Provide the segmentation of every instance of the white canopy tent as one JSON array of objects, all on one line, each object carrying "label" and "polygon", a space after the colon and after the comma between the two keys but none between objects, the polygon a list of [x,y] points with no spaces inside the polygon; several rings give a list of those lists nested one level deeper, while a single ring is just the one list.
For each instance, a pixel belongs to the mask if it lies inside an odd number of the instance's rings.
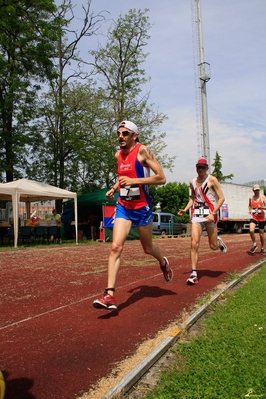
[{"label": "white canopy tent", "polygon": [[77,201],[77,194],[66,190],[62,189],[43,183],[35,181],[24,179],[19,180],[6,183],[0,184],[0,200],[12,201],[13,212],[14,226],[14,247],[17,248],[18,238],[18,226],[19,206],[19,202],[25,202],[27,205],[31,202],[43,201],[61,199],[74,199],[75,222],[76,242],[77,245],[78,241],[78,228]]}]

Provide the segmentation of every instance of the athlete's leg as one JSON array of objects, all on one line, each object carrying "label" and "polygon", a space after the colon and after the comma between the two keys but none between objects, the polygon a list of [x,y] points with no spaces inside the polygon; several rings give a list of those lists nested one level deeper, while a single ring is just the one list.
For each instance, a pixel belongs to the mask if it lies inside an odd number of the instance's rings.
[{"label": "athlete's leg", "polygon": [[256,241],[255,232],[256,223],[250,222],[250,226],[249,230],[250,236],[254,247],[256,245]]},{"label": "athlete's leg", "polygon": [[[117,275],[120,265],[121,256],[124,244],[127,237],[130,231],[132,223],[131,221],[126,219],[120,218],[115,218],[114,222],[113,233],[113,237],[111,246],[111,250],[109,255],[108,268],[108,284],[107,288],[115,288]],[[107,292],[111,295],[113,295],[113,291],[111,290]]]},{"label": "athlete's leg", "polygon": [[207,222],[206,226],[206,230],[208,235],[209,243],[210,248],[215,251],[219,249],[219,244],[217,239],[218,233],[217,229],[217,225],[209,224]]},{"label": "athlete's leg", "polygon": [[152,222],[147,225],[143,226],[138,226],[138,230],[141,244],[145,253],[152,256],[158,260],[160,264],[160,266],[164,266],[165,265],[165,261],[163,257],[159,248],[154,244],[153,245],[152,236],[152,227],[153,223]]},{"label": "athlete's leg", "polygon": [[259,234],[261,245],[262,250],[264,248],[265,238],[264,233],[264,229],[259,229]]},{"label": "athlete's leg", "polygon": [[191,256],[191,264],[192,270],[196,270],[197,269],[198,259],[198,252],[200,240],[202,232],[202,225],[197,223],[191,223],[191,248],[190,252]]}]

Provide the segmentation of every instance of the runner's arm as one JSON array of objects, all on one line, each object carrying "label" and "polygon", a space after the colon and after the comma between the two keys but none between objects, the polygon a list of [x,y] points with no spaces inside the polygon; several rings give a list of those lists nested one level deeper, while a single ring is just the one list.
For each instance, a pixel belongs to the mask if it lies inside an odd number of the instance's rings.
[{"label": "runner's arm", "polygon": [[[117,178],[117,180],[114,184],[106,193],[106,197],[111,200],[114,198],[114,194],[117,189],[119,185],[119,181]],[[115,155],[116,160],[118,160],[119,155],[119,151],[117,151]]]},{"label": "runner's arm", "polygon": [[190,187],[189,189],[190,193],[190,197],[188,202],[184,209],[179,209],[178,214],[179,216],[183,216],[193,205],[194,201],[194,190],[192,185],[192,181],[190,181]]},{"label": "runner's arm", "polygon": [[251,198],[249,198],[249,202],[248,207],[249,214],[251,214],[252,210],[251,202]]},{"label": "runner's arm", "polygon": [[214,215],[216,215],[224,202],[225,198],[223,193],[219,182],[216,177],[212,176],[210,176],[210,186],[215,192],[218,198],[217,204],[216,205],[212,213]]},{"label": "runner's arm", "polygon": [[263,194],[262,198],[263,200],[263,205],[262,209],[265,210],[266,210],[266,198]]}]

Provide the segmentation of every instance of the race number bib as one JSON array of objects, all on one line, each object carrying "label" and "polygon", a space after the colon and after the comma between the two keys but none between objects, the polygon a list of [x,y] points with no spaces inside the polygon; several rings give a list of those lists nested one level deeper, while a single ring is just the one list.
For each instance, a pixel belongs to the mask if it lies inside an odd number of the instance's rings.
[{"label": "race number bib", "polygon": [[261,213],[261,209],[257,208],[253,208],[252,210],[252,214],[260,214]]},{"label": "race number bib", "polygon": [[210,209],[204,204],[206,203],[198,203],[194,209],[194,215],[198,217],[205,217],[209,215],[210,213]]},{"label": "race number bib", "polygon": [[136,200],[140,199],[140,190],[138,186],[137,187],[131,186],[127,186],[125,187],[121,187],[120,190],[120,198],[127,201]]}]

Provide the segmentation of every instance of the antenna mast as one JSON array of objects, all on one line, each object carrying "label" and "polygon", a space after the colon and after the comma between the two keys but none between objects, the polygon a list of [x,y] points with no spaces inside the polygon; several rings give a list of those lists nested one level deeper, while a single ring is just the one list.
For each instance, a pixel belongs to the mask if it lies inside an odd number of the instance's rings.
[{"label": "antenna mast", "polygon": [[210,64],[204,61],[204,50],[203,43],[201,7],[200,0],[191,0],[192,22],[193,44],[194,66],[195,87],[196,105],[197,129],[198,151],[199,156],[207,159],[210,165],[210,155],[209,134],[208,121],[207,98],[206,83],[211,79],[210,70]]}]

